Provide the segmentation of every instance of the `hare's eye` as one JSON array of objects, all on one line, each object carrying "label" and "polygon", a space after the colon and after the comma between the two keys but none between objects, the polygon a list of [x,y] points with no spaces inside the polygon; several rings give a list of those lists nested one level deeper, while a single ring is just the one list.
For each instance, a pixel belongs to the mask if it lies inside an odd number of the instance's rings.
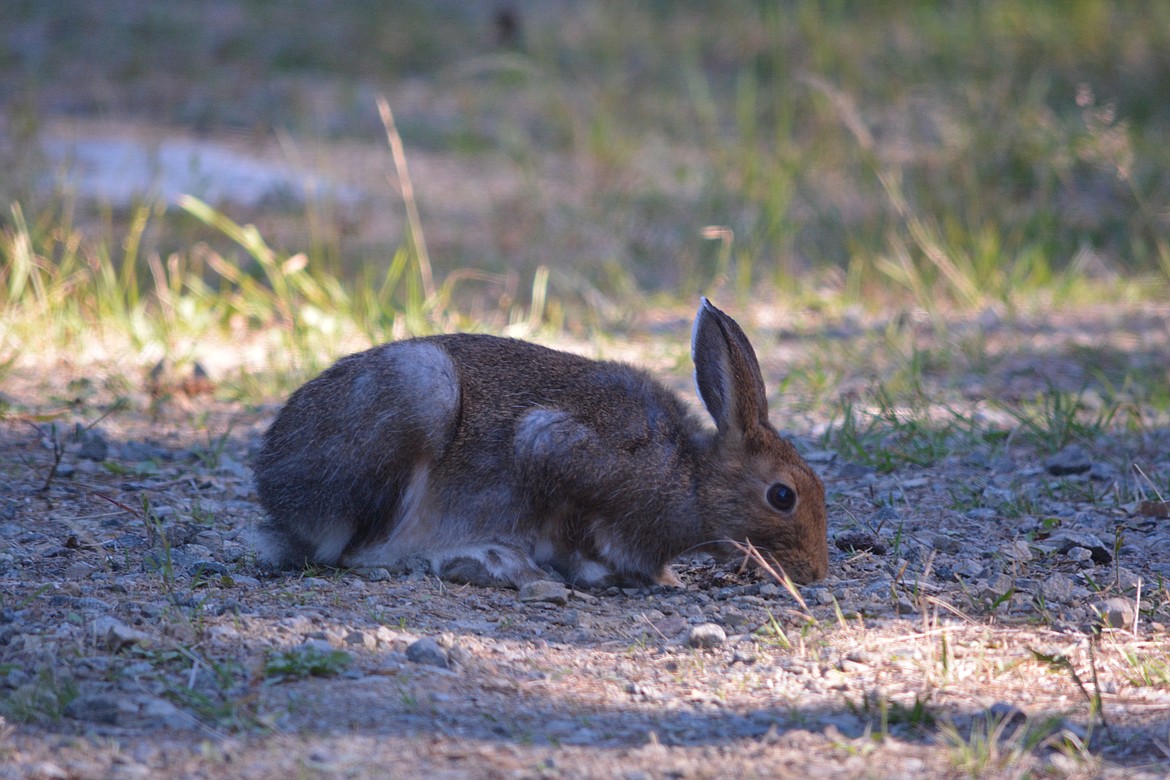
[{"label": "hare's eye", "polygon": [[768,489],[766,496],[768,502],[774,509],[784,512],[790,512],[794,507],[797,500],[797,495],[794,489],[783,483],[773,483]]}]

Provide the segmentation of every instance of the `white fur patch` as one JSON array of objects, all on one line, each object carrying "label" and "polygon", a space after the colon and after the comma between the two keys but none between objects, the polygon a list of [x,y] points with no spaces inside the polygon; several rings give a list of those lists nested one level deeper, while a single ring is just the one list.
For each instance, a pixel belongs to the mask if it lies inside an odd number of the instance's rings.
[{"label": "white fur patch", "polygon": [[591,560],[585,560],[576,566],[574,574],[579,582],[590,585],[599,583],[612,573],[610,568],[599,562]]},{"label": "white fur patch", "polygon": [[387,367],[368,367],[354,379],[349,391],[352,415],[366,427],[385,432],[396,433],[407,427],[439,433],[448,429],[459,403],[460,391],[456,367],[448,354],[438,345],[424,341],[392,343],[381,348],[377,354]]},{"label": "white fur patch", "polygon": [[518,456],[539,459],[546,458],[573,446],[574,440],[580,438],[581,434],[580,426],[574,422],[569,414],[560,410],[539,408],[531,411],[524,415],[517,426],[514,438],[514,446]]},{"label": "white fur patch", "polygon": [[556,555],[555,548],[551,541],[544,539],[538,539],[534,546],[532,555],[534,560],[539,564],[543,564],[552,562]]},{"label": "white fur patch", "polygon": [[625,571],[637,571],[642,568],[634,556],[630,555],[628,550],[614,543],[613,539],[603,532],[595,530],[595,541],[601,558],[611,564],[615,569]]},{"label": "white fur patch", "polygon": [[445,423],[447,415],[458,405],[459,387],[456,369],[450,356],[438,345],[424,341],[396,343],[386,346],[383,356],[393,364],[399,386],[398,390],[407,394],[414,401],[411,405],[425,415],[427,410],[433,410]]},{"label": "white fur patch", "polygon": [[375,545],[357,551],[346,557],[345,564],[349,566],[366,566],[389,565],[404,557],[414,554],[425,554],[439,545],[437,525],[424,508],[431,471],[425,466],[417,466],[402,495],[398,514],[394,521],[394,530],[386,540]]},{"label": "white fur patch", "polygon": [[338,562],[352,535],[352,529],[346,523],[329,523],[323,525],[313,543],[316,548],[316,560],[330,565]]}]

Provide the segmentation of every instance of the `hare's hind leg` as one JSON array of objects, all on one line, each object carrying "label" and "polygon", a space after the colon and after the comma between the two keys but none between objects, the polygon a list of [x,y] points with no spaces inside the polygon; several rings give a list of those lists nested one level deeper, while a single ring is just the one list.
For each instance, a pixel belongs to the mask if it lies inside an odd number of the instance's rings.
[{"label": "hare's hind leg", "polygon": [[511,544],[496,542],[470,545],[437,552],[431,556],[431,568],[443,579],[483,586],[511,586],[518,589],[530,582],[549,579],[553,576],[537,566],[531,556]]},{"label": "hare's hind leg", "polygon": [[[411,523],[426,490],[428,470],[450,444],[458,418],[460,395],[456,366],[440,345],[425,341],[395,343],[345,358],[293,394],[266,434],[264,446],[254,465],[257,491],[268,516],[258,531],[260,552],[272,561],[286,565],[311,563],[351,565],[368,560],[370,550],[383,545],[399,525]],[[386,561],[402,556],[375,549]]]}]

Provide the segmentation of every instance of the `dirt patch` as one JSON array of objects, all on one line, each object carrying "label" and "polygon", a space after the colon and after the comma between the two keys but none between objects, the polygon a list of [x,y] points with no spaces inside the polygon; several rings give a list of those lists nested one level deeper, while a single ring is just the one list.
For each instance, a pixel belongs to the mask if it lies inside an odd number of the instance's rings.
[{"label": "dirt patch", "polygon": [[[421,565],[393,571],[269,573],[256,564],[247,535],[259,515],[247,466],[250,449],[274,411],[176,391],[167,403],[105,372],[59,366],[52,371],[15,368],[5,381],[6,415],[0,427],[0,689],[0,777],[81,777],[345,775],[645,777],[775,776],[811,769],[824,776],[1163,776],[1169,768],[1166,740],[1170,699],[1169,523],[1159,510],[1170,468],[1170,432],[1155,411],[1137,404],[1144,428],[1116,417],[1096,427],[1079,410],[1069,447],[1046,446],[1016,417],[977,414],[980,397],[962,409],[972,432],[906,427],[905,418],[871,418],[862,432],[798,439],[829,488],[832,576],[792,594],[770,576],[700,556],[676,566],[685,587],[532,593],[458,586],[436,580]],[[1046,377],[1075,376],[1077,332],[1052,315],[995,327],[1001,349],[982,376],[1004,388],[1026,373],[1012,362],[1043,332]],[[1132,323],[1165,327],[1164,313],[1093,319],[1098,343],[1130,343]],[[892,454],[890,460],[863,457],[849,442]],[[1162,346],[1134,342],[1135,351],[1154,355]],[[856,341],[869,330],[832,337]]]}]

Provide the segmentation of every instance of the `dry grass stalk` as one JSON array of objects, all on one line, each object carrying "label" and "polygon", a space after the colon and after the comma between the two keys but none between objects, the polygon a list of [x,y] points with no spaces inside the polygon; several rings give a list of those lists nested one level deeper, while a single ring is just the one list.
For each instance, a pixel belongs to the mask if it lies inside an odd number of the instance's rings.
[{"label": "dry grass stalk", "polygon": [[432,270],[420,219],[415,196],[402,141],[395,124],[389,104],[384,96],[378,96],[377,103],[380,117],[385,129],[396,168],[400,190],[406,207],[412,242],[417,255],[423,289],[428,301],[434,300],[436,293]]}]

